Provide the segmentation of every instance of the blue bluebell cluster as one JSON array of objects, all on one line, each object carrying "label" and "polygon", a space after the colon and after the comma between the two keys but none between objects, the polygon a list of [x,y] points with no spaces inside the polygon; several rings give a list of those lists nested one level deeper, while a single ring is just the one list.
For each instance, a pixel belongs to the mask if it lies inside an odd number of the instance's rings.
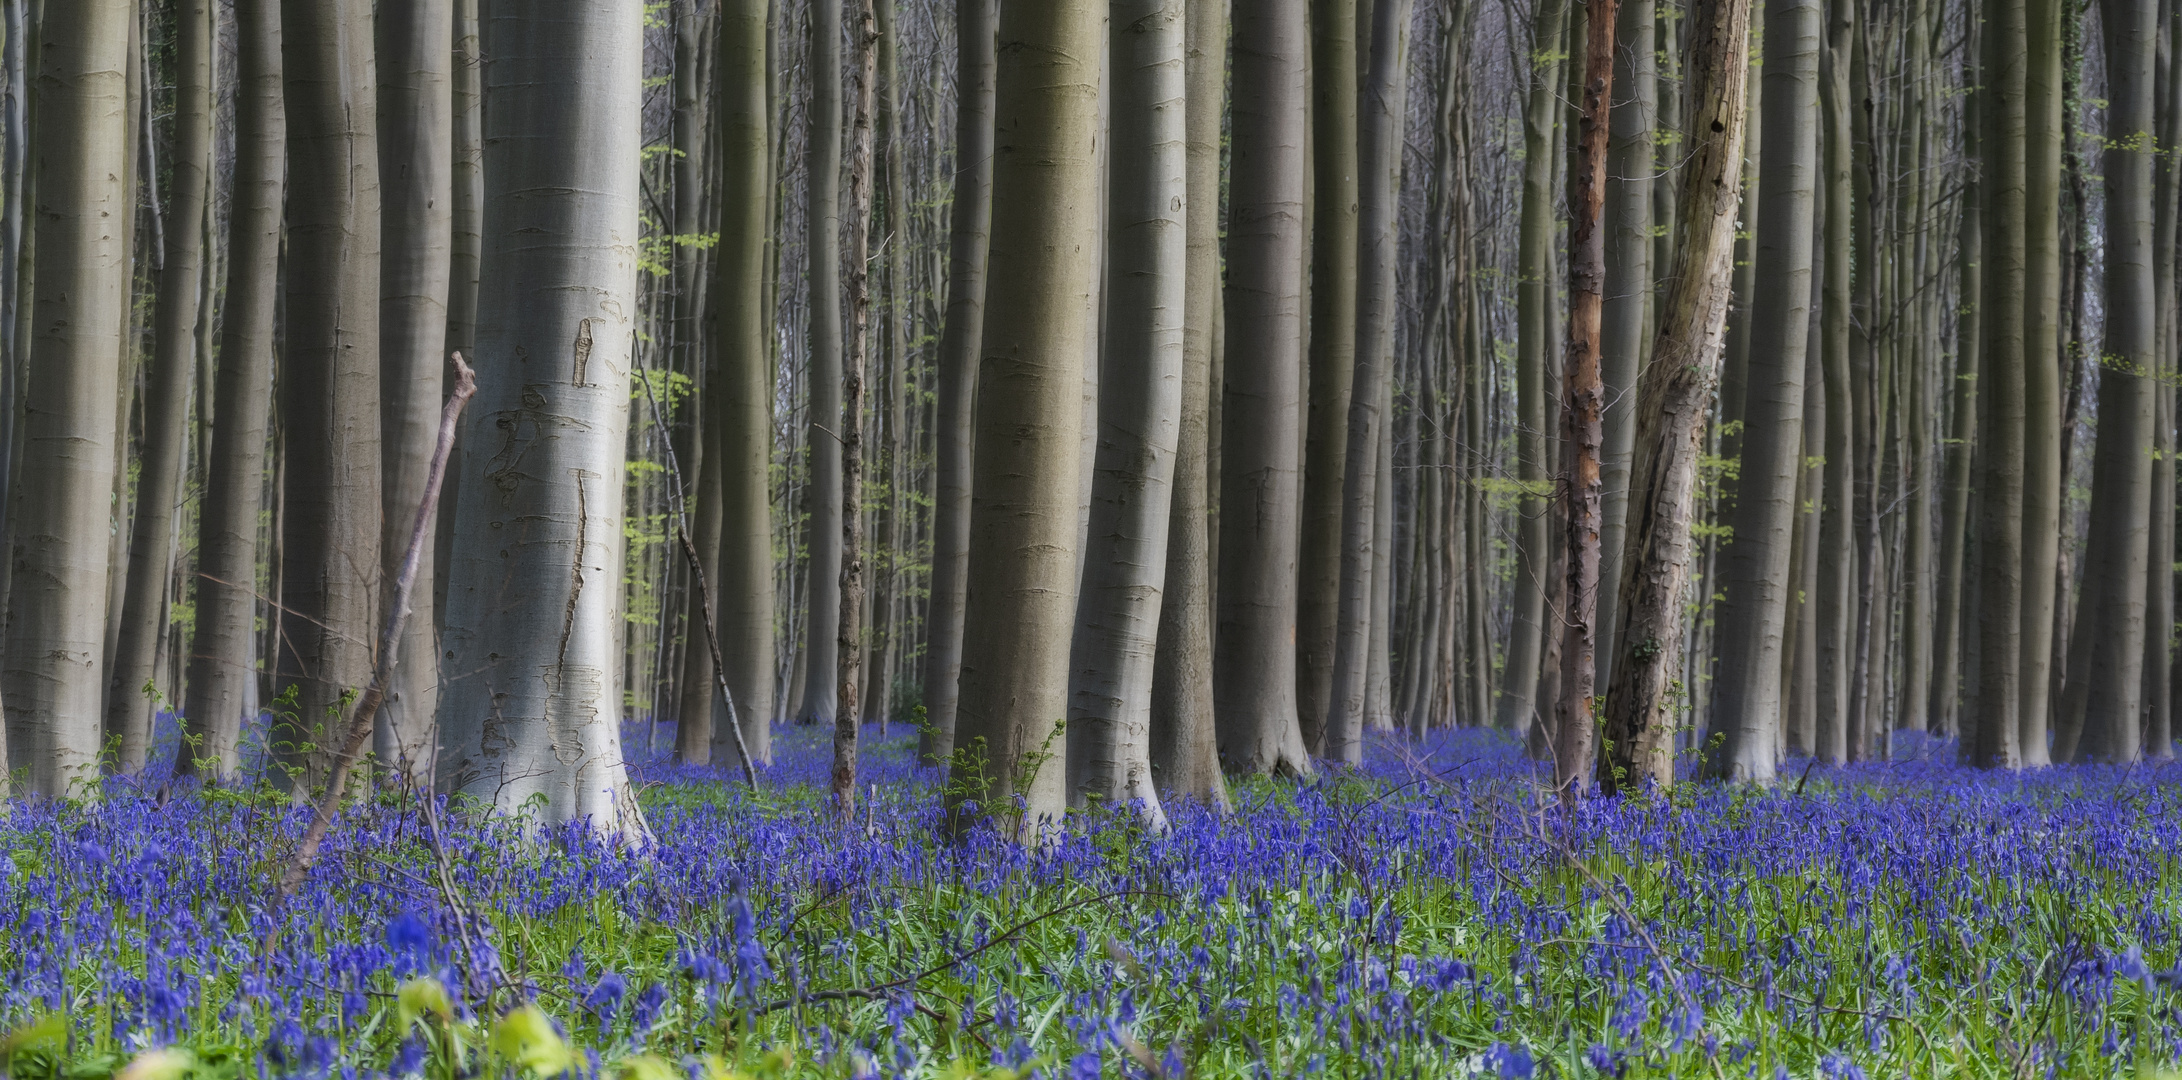
[{"label": "blue bluebell cluster", "polygon": [[201,791],[160,772],[107,781],[100,800],[12,803],[0,823],[0,1037],[63,1017],[67,1043],[6,1062],[13,1076],[90,1075],[173,1045],[208,1076],[442,1076],[449,1032],[535,1005],[582,1073],[639,1075],[632,1061],[682,1062],[694,1077],[709,1054],[750,1076],[1336,1077],[1719,1077],[2106,1076],[2182,1061],[2177,929],[2182,915],[2182,768],[2069,767],[2006,775],[1960,770],[1942,745],[1888,763],[1814,768],[1773,790],[1693,785],[1566,810],[1545,797],[1521,748],[1485,731],[1376,743],[1364,769],[1311,781],[1239,784],[1232,816],[1169,804],[1170,830],[1155,835],[1127,812],[1085,812],[1047,846],[1027,849],[990,834],[943,840],[940,774],[914,764],[905,741],[872,739],[858,818],[843,826],[826,807],[824,732],[785,728],[756,794],[725,772],[648,759],[634,764],[653,837],[637,846],[575,826],[543,830],[394,791],[365,800],[342,816],[300,893],[283,901],[274,886],[308,813],[270,791]]}]

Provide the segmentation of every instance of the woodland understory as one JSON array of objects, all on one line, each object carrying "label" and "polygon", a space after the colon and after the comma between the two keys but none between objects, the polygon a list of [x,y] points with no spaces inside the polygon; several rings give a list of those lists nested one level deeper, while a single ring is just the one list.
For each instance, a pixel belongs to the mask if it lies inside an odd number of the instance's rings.
[{"label": "woodland understory", "polygon": [[2176,386],[2182,371],[2182,0],[0,0],[0,1077],[673,1076],[2094,1076],[2182,1068],[2175,750]]}]

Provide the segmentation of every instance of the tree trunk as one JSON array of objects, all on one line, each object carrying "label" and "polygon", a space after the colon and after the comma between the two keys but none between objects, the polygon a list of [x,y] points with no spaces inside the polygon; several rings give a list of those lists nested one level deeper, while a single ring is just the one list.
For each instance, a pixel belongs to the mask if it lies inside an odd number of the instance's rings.
[{"label": "tree trunk", "polygon": [[1151,692],[1162,603],[1179,416],[1188,250],[1185,12],[1182,0],[1120,0],[1110,13],[1112,174],[1108,190],[1104,354],[1100,379],[1090,525],[1071,656],[1067,752],[1071,803],[1128,807],[1156,831],[1167,822],[1153,782],[1150,731]]},{"label": "tree trunk", "polygon": [[[1940,522],[1940,549],[1929,721],[1934,731],[1947,735],[1962,730],[1957,717],[1963,673],[1965,584],[1968,580],[1967,550],[1971,540],[1970,502],[1979,410],[1977,387],[1982,330],[1983,188],[1973,167],[1962,192],[1957,230],[1957,272],[1961,302],[1954,340],[1956,359],[1949,385],[1948,448],[1944,466]],[[1970,94],[1964,109],[1964,154],[1970,161],[1979,161],[1979,104],[1983,95]]]},{"label": "tree trunk", "polygon": [[1554,121],[1562,94],[1561,66],[1565,61],[1558,44],[1566,31],[1568,0],[1540,0],[1532,25],[1532,68],[1525,116],[1523,182],[1519,239],[1516,471],[1522,494],[1515,502],[1516,550],[1514,597],[1495,725],[1521,735],[1539,722],[1536,699],[1546,614],[1545,595],[1551,565],[1546,504],[1546,369],[1554,310],[1551,275],[1554,235]]},{"label": "tree trunk", "polygon": [[188,670],[185,714],[193,743],[178,755],[177,768],[223,782],[238,778],[241,732],[255,713],[258,538],[265,487],[267,432],[270,420],[285,157],[279,14],[277,0],[239,0],[235,10],[236,64],[235,164],[231,192],[228,268],[216,389],[212,460],[199,513],[196,639]]},{"label": "tree trunk", "polygon": [[[388,604],[427,478],[440,420],[451,268],[452,218],[452,35],[454,26],[452,0],[380,0],[378,54],[386,77],[379,82],[380,174],[385,251],[380,280],[382,522],[383,602]],[[435,718],[438,692],[437,629],[430,617],[407,619],[400,652],[409,662],[395,666],[374,734],[373,752],[381,766],[428,781],[436,752]],[[414,595],[430,598],[438,571],[433,549],[426,548],[417,568]]]},{"label": "tree trunk", "polygon": [[1214,642],[1216,713],[1221,755],[1230,772],[1308,775],[1313,771],[1298,720],[1295,671],[1298,588],[1298,482],[1303,300],[1307,25],[1304,0],[1267,0],[1238,8],[1234,19],[1231,132],[1223,414],[1238,421],[1222,425],[1218,626]]},{"label": "tree trunk", "polygon": [[[774,365],[769,341],[774,319],[764,302],[773,186],[766,56],[768,0],[726,0],[717,11],[719,77],[712,113],[721,166],[718,262],[711,277],[718,357],[715,381],[707,386],[708,428],[717,432],[716,450],[705,467],[720,485],[721,522],[716,607],[727,685],[746,749],[755,763],[772,763],[771,723],[775,710],[775,614],[772,517],[769,478],[772,456]],[[735,734],[725,725],[725,702],[715,707],[710,758],[725,761]]]},{"label": "tree trunk", "polygon": [[1179,411],[1163,593],[1151,691],[1150,732],[1153,779],[1163,800],[1196,799],[1224,812],[1229,804],[1220,769],[1214,719],[1210,566],[1212,470],[1210,412],[1213,397],[1214,324],[1220,304],[1220,160],[1227,49],[1227,0],[1187,0],[1185,72],[1186,206],[1186,254]]},{"label": "tree trunk", "polygon": [[1783,644],[1793,587],[1790,562],[1803,461],[1806,364],[1812,286],[1815,183],[1818,171],[1818,63],[1824,12],[1820,0],[1771,0],[1766,9],[1762,135],[1756,278],[1763,283],[1753,300],[1742,412],[1741,458],[1719,614],[1719,663],[1714,685],[1714,731],[1724,738],[1706,760],[1706,773],[1714,778],[1769,782],[1774,773],[1782,698]]},{"label": "tree trunk", "polygon": [[317,782],[329,765],[349,695],[360,692],[371,672],[381,578],[379,298],[381,218],[371,12],[341,0],[283,0],[283,39],[289,162],[287,295],[281,343],[281,413],[286,455],[282,550],[281,683],[296,694],[293,706],[277,711],[273,748],[287,777]]},{"label": "tree trunk", "polygon": [[[451,84],[452,175],[450,264],[445,351],[475,357],[478,269],[481,246],[480,223],[483,194],[481,125],[482,121],[481,75],[483,63],[479,49],[478,0],[454,0],[454,51]],[[447,567],[451,566],[462,452],[459,436],[452,464],[444,478],[435,526],[433,598],[435,628],[445,624]],[[454,387],[450,377],[444,385],[450,393]]]},{"label": "tree trunk", "polygon": [[1821,102],[1824,130],[1824,169],[1823,240],[1825,247],[1821,341],[1826,400],[1825,481],[1821,487],[1816,756],[1830,762],[1848,761],[1850,742],[1848,726],[1852,688],[1855,597],[1854,401],[1851,372],[1852,236],[1853,229],[1852,132],[1849,68],[1854,28],[1854,0],[1829,0],[1829,40],[1821,64]]},{"label": "tree trunk", "polygon": [[810,128],[806,146],[806,243],[809,323],[808,430],[807,608],[804,624],[804,684],[797,722],[828,725],[835,722],[840,659],[838,654],[843,486],[842,434],[835,429],[842,414],[843,377],[841,303],[840,173],[842,133],[840,89],[840,5],[830,0],[814,0],[809,9]]},{"label": "tree trunk", "polygon": [[[1600,346],[1603,403],[1602,507],[1599,581],[1618,583],[1629,489],[1628,478],[1636,423],[1633,391],[1641,364],[1653,294],[1652,197],[1659,85],[1654,37],[1656,16],[1654,0],[1631,0],[1619,8],[1614,46],[1614,88],[1605,209],[1606,263]],[[1618,592],[1611,583],[1597,597],[1596,683],[1610,682]]]},{"label": "tree trunk", "polygon": [[840,515],[839,610],[836,642],[838,674],[831,780],[834,809],[844,822],[853,819],[864,654],[865,530],[863,510],[865,378],[869,356],[869,237],[872,205],[873,155],[877,33],[871,0],[856,0],[856,20],[851,30],[855,50],[852,77],[855,95],[850,147],[845,293],[848,305],[848,333],[840,425],[842,470]]},{"label": "tree trunk", "polygon": [[[106,700],[105,735],[118,746],[114,767],[127,774],[143,769],[150,750],[160,643],[166,632],[181,484],[186,460],[191,377],[194,373],[203,234],[212,166],[213,26],[209,0],[183,0],[175,9],[174,98],[174,145],[155,331],[155,349],[148,381],[140,468],[116,652]],[[182,688],[170,685],[163,697],[177,699]]]},{"label": "tree trunk", "polygon": [[937,359],[938,385],[936,408],[936,495],[933,511],[933,564],[924,685],[928,725],[920,735],[918,757],[928,763],[945,763],[953,752],[964,636],[972,465],[971,427],[984,316],[994,160],[995,19],[998,0],[958,0],[955,7],[958,54],[954,197],[951,210],[947,306]]},{"label": "tree trunk", "polygon": [[967,594],[958,730],[947,795],[956,828],[990,815],[1017,841],[1034,841],[1059,823],[1065,800],[1065,743],[1058,741],[1068,697],[1068,663],[1077,589],[1078,477],[1084,358],[1098,216],[1095,203],[1098,102],[1097,86],[1103,6],[1091,0],[1009,1],[1000,17],[996,88],[990,291],[975,405],[977,442],[989,452],[977,454],[967,573],[978,586]]},{"label": "tree trunk", "polygon": [[1701,0],[1693,13],[1686,71],[1692,82],[1691,140],[1680,186],[1678,259],[1661,312],[1653,362],[1640,379],[1637,441],[1632,470],[1631,514],[1622,588],[1622,648],[1607,695],[1605,726],[1612,765],[1605,777],[1615,785],[1673,784],[1674,721],[1670,694],[1680,669],[1681,623],[1699,442],[1721,362],[1726,312],[1732,293],[1734,237],[1741,194],[1742,133],[1747,103],[1749,1]]},{"label": "tree trunk", "polygon": [[1979,767],[2012,767],[2020,763],[2019,666],[2021,640],[2024,394],[2024,363],[2025,242],[2026,6],[2023,0],[1986,0],[1982,34],[1985,92],[1980,170],[1985,201],[1981,307],[1984,311],[1979,387],[1979,460],[1977,706],[1965,715],[1962,744],[1965,762]]},{"label": "tree trunk", "polygon": [[10,517],[13,573],[1,674],[6,704],[8,767],[24,776],[29,794],[63,798],[97,781],[109,562],[110,507],[105,499],[84,496],[109,488],[117,456],[115,413],[129,281],[124,238],[133,194],[122,181],[128,155],[125,73],[135,6],[125,0],[82,0],[49,6],[39,21],[37,124],[34,134],[35,235],[41,286],[34,295],[21,424],[24,435]]},{"label": "tree trunk", "polygon": [[1357,265],[1354,383],[1347,420],[1337,645],[1323,756],[1353,766],[1362,765],[1362,736],[1369,724],[1375,640],[1382,656],[1387,642],[1378,641],[1381,548],[1380,474],[1384,465],[1385,428],[1394,352],[1403,134],[1406,125],[1407,31],[1414,0],[1372,0],[1369,76],[1361,96],[1359,213],[1358,228],[1362,246]]},{"label": "tree trunk", "polygon": [[2048,765],[2048,738],[2057,574],[2066,480],[2061,471],[2062,412],[2059,331],[2062,277],[2059,226],[2063,106],[2061,29],[2066,0],[2031,0],[2027,5],[2029,51],[2026,84],[2025,296],[2020,316],[2024,329],[2024,398],[2022,586],[2022,626],[2018,738],[2023,766]]},{"label": "tree trunk", "polygon": [[631,240],[638,232],[642,26],[635,7],[543,0],[518,11],[496,6],[484,25],[485,93],[497,105],[486,114],[477,400],[467,419],[457,546],[450,577],[439,782],[505,814],[532,813],[548,824],[586,821],[598,832],[639,839],[647,831],[625,771],[621,744],[623,500],[637,271]]},{"label": "tree trunk", "polygon": [[2101,4],[2109,98],[2105,153],[2105,335],[2102,347],[2090,525],[2083,592],[2074,631],[2069,678],[2054,755],[2059,759],[2130,763],[2142,754],[2140,709],[2145,648],[2145,607],[2155,410],[2154,375],[2158,365],[2153,259],[2154,57],[2158,23],[2155,0],[2109,0]]},{"label": "tree trunk", "polygon": [[1312,0],[1309,73],[1311,178],[1308,293],[1310,308],[1305,330],[1308,343],[1303,492],[1296,639],[1296,706],[1305,745],[1315,754],[1328,754],[1324,742],[1332,687],[1342,575],[1345,464],[1356,361],[1358,314],[1358,143],[1357,0]]},{"label": "tree trunk", "polygon": [[[1615,72],[1617,0],[1587,0],[1586,35],[1576,144],[1569,174],[1569,271],[1570,311],[1559,399],[1564,470],[1559,474],[1563,533],[1563,606],[1555,623],[1560,641],[1560,677],[1553,717],[1555,782],[1564,799],[1580,799],[1590,786],[1596,749],[1593,705],[1597,658],[1603,486],[1602,472],[1604,389],[1601,368],[1602,329],[1607,241],[1602,219],[1606,196],[1611,97]],[[1622,281],[1615,286],[1626,290],[1634,283]]]}]

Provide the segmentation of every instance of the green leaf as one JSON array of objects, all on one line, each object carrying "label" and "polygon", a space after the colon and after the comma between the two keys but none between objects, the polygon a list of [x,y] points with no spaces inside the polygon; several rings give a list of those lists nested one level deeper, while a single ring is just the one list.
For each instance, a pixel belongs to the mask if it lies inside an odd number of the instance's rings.
[{"label": "green leaf", "polygon": [[495,1026],[492,1037],[492,1047],[498,1055],[520,1068],[541,1076],[555,1076],[567,1071],[574,1063],[573,1054],[555,1030],[548,1015],[534,1004],[518,1007],[505,1014]]}]

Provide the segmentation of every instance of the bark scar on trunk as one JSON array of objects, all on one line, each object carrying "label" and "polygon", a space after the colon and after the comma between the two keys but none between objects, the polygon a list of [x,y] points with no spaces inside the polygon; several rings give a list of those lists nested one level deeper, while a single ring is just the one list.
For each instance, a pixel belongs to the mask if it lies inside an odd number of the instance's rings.
[{"label": "bark scar on trunk", "polygon": [[[586,490],[582,471],[574,471],[577,500],[577,533],[571,565],[571,589],[564,610],[564,626],[557,653],[556,667],[565,667],[567,651],[577,613],[578,604],[583,586],[582,559],[586,544],[588,523]],[[590,320],[584,320],[587,329]]]},{"label": "bark scar on trunk", "polygon": [[587,365],[593,350],[594,341],[592,326],[596,319],[586,318],[579,321],[578,329],[573,345],[573,367],[572,384],[577,387],[586,386]]}]

